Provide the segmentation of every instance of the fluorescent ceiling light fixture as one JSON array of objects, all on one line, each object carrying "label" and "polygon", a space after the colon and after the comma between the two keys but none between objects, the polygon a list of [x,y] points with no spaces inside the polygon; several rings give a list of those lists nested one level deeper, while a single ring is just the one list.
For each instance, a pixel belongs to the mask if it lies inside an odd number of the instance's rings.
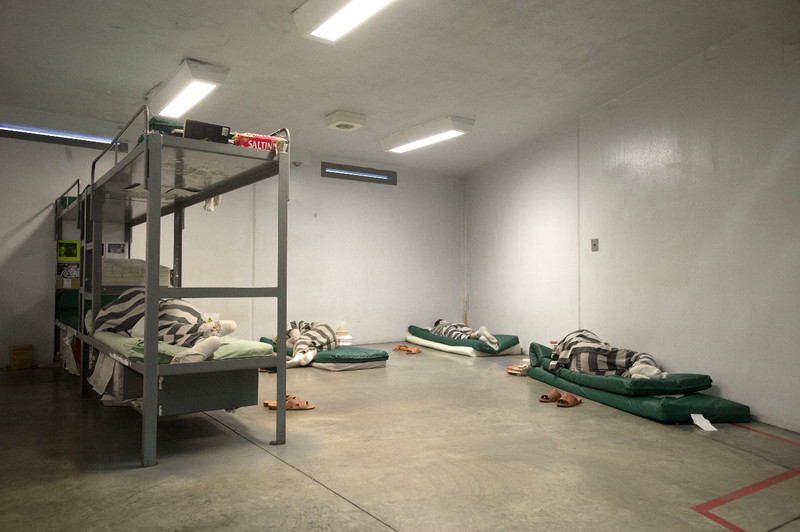
[{"label": "fluorescent ceiling light fixture", "polygon": [[163,84],[150,100],[151,111],[159,115],[174,118],[178,118],[184,114],[223,82],[229,72],[228,68],[210,64],[186,58],[168,81]]},{"label": "fluorescent ceiling light fixture", "polygon": [[331,44],[374,15],[394,0],[308,0],[302,6],[293,12],[294,20],[302,36],[308,38]]},{"label": "fluorescent ceiling light fixture", "polygon": [[108,144],[113,141],[113,137],[100,137],[64,131],[41,128],[37,128],[28,126],[5,123],[0,123],[0,130],[18,133],[23,133],[31,135],[37,135],[56,138]]},{"label": "fluorescent ceiling light fixture", "polygon": [[321,162],[321,176],[335,178],[382,184],[397,185],[397,172],[394,171],[360,167],[326,162]]},{"label": "fluorescent ceiling light fixture", "polygon": [[462,135],[471,131],[474,124],[473,120],[463,118],[446,116],[406,131],[394,134],[381,140],[381,144],[384,151],[390,151],[396,153],[402,153],[425,146]]}]

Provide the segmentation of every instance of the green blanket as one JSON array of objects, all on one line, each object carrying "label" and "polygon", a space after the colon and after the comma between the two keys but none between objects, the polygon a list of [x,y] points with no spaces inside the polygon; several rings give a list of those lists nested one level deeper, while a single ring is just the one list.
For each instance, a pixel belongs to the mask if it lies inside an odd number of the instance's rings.
[{"label": "green blanket", "polygon": [[498,342],[498,348],[494,349],[483,341],[477,340],[459,340],[431,334],[430,330],[412,325],[408,327],[408,332],[415,337],[446,345],[468,347],[478,351],[486,353],[497,354],[506,350],[519,344],[519,340],[518,336],[498,334],[494,335]]},{"label": "green blanket", "polygon": [[[389,356],[387,352],[375,349],[350,346],[338,346],[334,350],[322,351],[318,352],[311,363],[361,363],[388,360]],[[278,346],[270,339],[262,337],[261,342],[269,345],[276,351]],[[287,356],[291,357],[293,353],[293,349],[287,346]]]},{"label": "green blanket", "polygon": [[[674,374],[665,379],[654,380],[646,379],[632,379],[616,376],[602,376],[578,373],[562,368],[549,372],[551,349],[533,342],[530,347],[530,366],[526,373],[532,378],[550,384],[563,391],[645,417],[665,422],[692,423],[691,414],[701,414],[711,422],[750,422],[750,410],[748,406],[718,397],[693,392],[710,387],[712,379],[706,375]],[[658,397],[667,395],[686,394],[682,397]]]}]

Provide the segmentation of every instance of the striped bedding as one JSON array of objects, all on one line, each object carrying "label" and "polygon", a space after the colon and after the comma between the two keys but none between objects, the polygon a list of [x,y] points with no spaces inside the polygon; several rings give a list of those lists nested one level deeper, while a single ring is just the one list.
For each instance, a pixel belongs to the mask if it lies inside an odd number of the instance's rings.
[{"label": "striped bedding", "polygon": [[[190,347],[196,343],[210,327],[205,321],[199,309],[187,301],[175,299],[164,299],[159,302],[159,325],[158,340],[171,345]],[[104,331],[129,334],[145,315],[145,288],[132,288],[125,291],[115,300],[105,306],[98,312],[94,327],[97,332]],[[144,334],[133,334],[133,336],[141,336]],[[215,332],[208,331],[214,336]]]},{"label": "striped bedding", "polygon": [[557,344],[551,355],[552,359],[549,365],[550,372],[561,366],[577,372],[601,375],[617,375],[625,377],[632,377],[632,372],[637,373],[642,366],[648,366],[657,370],[657,364],[651,355],[626,349],[614,348],[590,331],[582,329],[569,334]]}]

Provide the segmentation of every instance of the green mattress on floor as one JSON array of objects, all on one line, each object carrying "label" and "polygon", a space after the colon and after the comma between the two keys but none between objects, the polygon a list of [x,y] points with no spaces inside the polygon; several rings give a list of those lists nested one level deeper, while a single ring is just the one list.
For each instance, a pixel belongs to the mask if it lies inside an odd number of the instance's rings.
[{"label": "green mattress on floor", "polygon": [[[721,398],[696,392],[711,387],[711,379],[708,375],[688,374],[673,374],[666,378],[656,380],[594,375],[575,372],[564,368],[549,371],[551,348],[532,342],[529,350],[531,366],[526,370],[530,377],[576,395],[641,416],[665,422],[692,423],[691,414],[701,414],[712,423],[737,422],[750,422],[750,410],[748,406]],[[662,396],[686,394],[682,397],[664,397]]]},{"label": "green mattress on floor", "polygon": [[[388,360],[389,356],[387,352],[375,349],[350,346],[338,346],[334,350],[322,351],[318,352],[311,363],[328,364],[355,364]],[[269,344],[277,351],[277,345],[270,339],[262,337],[261,342]],[[287,347],[287,356],[292,356],[293,350],[291,347]]]},{"label": "green mattress on floor", "polygon": [[459,340],[432,334],[428,329],[411,325],[408,328],[408,332],[415,337],[434,342],[450,346],[468,347],[483,353],[494,354],[499,354],[519,344],[519,336],[498,334],[494,335],[498,342],[498,348],[494,349],[485,342],[478,340]]}]

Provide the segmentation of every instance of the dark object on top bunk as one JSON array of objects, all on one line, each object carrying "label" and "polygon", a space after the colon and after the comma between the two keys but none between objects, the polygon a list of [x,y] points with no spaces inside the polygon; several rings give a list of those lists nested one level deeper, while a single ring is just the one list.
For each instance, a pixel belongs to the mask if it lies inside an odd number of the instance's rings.
[{"label": "dark object on top bunk", "polygon": [[718,397],[695,392],[711,388],[712,379],[708,375],[671,373],[668,377],[661,379],[636,379],[614,375],[596,375],[572,371],[561,366],[549,371],[552,349],[536,343],[531,343],[529,348],[530,362],[527,372],[530,377],[582,397],[638,415],[663,422],[692,423],[691,414],[701,414],[712,423],[737,423],[750,421],[750,410],[748,406]]},{"label": "dark object on top bunk", "polygon": [[200,140],[227,144],[230,137],[230,127],[197,121],[186,118],[183,128],[183,134],[184,138],[196,139]]}]

